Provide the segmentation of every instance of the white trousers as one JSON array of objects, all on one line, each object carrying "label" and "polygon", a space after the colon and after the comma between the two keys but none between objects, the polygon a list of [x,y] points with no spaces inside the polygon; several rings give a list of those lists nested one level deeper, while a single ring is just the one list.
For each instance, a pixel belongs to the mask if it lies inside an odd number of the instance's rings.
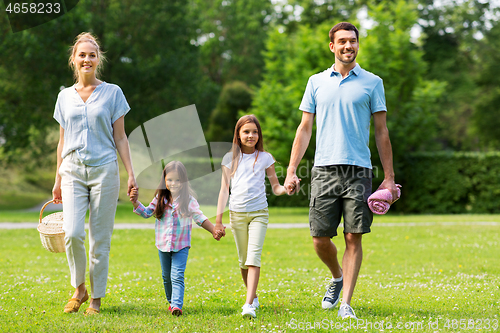
[{"label": "white trousers", "polygon": [[89,273],[92,298],[101,298],[105,296],[108,273],[110,246],[114,223],[120,184],[117,160],[101,166],[89,166],[82,164],[74,152],[66,156],[62,162],[58,172],[62,178],[61,186],[63,206],[63,211],[66,251],[71,277],[71,285],[75,288],[85,282],[86,267],[85,230],[85,218],[88,207],[90,208],[89,223]]}]

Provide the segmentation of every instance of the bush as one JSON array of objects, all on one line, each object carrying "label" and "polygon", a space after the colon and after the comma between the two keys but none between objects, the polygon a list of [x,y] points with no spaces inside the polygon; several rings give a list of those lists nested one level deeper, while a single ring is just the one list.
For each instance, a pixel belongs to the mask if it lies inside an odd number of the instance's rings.
[{"label": "bush", "polygon": [[436,153],[417,153],[409,155],[405,158],[402,173],[397,175],[397,181],[403,185],[403,196],[395,207],[396,210],[406,213],[430,213],[434,214],[449,213],[500,213],[500,152],[482,153],[460,152],[456,153],[446,152]]},{"label": "bush", "polygon": [[252,91],[244,82],[234,81],[226,84],[223,88],[216,107],[211,114],[207,136],[208,140],[212,142],[232,142],[236,123],[239,118],[238,115],[239,111],[246,112],[250,106],[252,101]]},{"label": "bush", "polygon": [[[403,185],[401,199],[391,208],[391,212],[429,214],[491,213],[500,213],[500,152],[483,153],[461,152],[438,152],[436,153],[416,153],[407,155],[401,162],[402,166],[396,177],[396,182]],[[309,175],[312,163],[303,160],[299,168],[302,167],[301,193],[290,197],[286,196],[280,197],[273,196],[269,183],[267,189],[269,206],[308,206],[309,200],[310,177]],[[276,164],[276,171],[282,185],[286,176],[286,166]],[[380,169],[373,181],[373,191],[377,188],[383,179],[383,173]]]},{"label": "bush", "polygon": [[[395,213],[446,214],[477,213],[500,213],[500,152],[484,153],[458,152],[438,152],[436,153],[415,153],[407,155],[401,162],[402,166],[396,177],[396,182],[402,185],[402,197],[390,210]],[[310,190],[310,172],[314,161],[303,159],[299,165],[297,173],[302,180],[300,193],[292,196],[285,195],[278,197],[273,195],[269,182],[266,177],[267,197],[269,206],[290,207],[305,207],[309,206]],[[190,161],[184,160],[185,164],[201,204],[215,205],[220,187],[220,177],[196,180],[196,178],[206,174],[206,161],[194,160]],[[276,162],[275,167],[280,184],[284,183],[286,176],[286,165]],[[383,179],[383,173],[380,169],[373,181],[373,191],[377,188]],[[215,172],[220,172],[220,159],[214,159]]]}]

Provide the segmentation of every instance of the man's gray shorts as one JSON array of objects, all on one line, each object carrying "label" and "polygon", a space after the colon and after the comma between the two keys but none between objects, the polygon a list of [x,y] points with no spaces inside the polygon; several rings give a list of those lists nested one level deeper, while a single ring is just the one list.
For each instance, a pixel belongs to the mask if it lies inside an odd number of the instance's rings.
[{"label": "man's gray shorts", "polygon": [[373,218],[373,214],[368,207],[367,200],[371,193],[372,189],[372,169],[349,165],[334,165],[330,166],[316,166],[312,168],[310,209],[309,216],[311,237],[333,237],[337,235],[337,229],[341,221],[342,215],[344,220],[344,233],[369,233]]}]

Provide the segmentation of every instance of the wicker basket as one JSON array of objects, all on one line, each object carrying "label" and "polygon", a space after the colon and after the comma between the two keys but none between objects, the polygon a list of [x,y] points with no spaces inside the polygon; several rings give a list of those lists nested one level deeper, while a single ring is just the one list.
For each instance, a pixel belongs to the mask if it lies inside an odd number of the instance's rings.
[{"label": "wicker basket", "polygon": [[39,231],[42,244],[47,250],[54,253],[58,253],[65,252],[65,242],[64,238],[65,234],[63,230],[63,212],[58,212],[54,213],[47,216],[42,219],[43,212],[47,205],[53,202],[55,202],[51,200],[44,205],[41,209],[40,213],[39,222],[37,229]]}]

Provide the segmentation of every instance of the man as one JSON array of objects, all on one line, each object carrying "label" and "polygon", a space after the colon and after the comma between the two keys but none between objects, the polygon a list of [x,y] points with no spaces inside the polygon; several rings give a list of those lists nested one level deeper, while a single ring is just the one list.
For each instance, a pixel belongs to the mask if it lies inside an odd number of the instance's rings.
[{"label": "man", "polygon": [[[332,278],[322,301],[322,308],[333,309],[339,301],[342,288],[344,289],[342,303],[338,313],[339,317],[357,319],[350,303],[362,261],[362,234],[370,232],[373,216],[367,205],[367,199],[371,192],[372,169],[368,144],[369,138],[370,120],[373,115],[376,143],[384,171],[385,178],[379,188],[389,189],[395,199],[397,194],[397,189],[394,180],[392,149],[386,122],[386,110],[384,90],[382,80],[377,76],[362,69],[356,62],[359,46],[359,32],[353,24],[343,22],[334,26],[329,33],[330,41],[329,46],[331,51],[335,56],[335,62],[331,68],[310,77],[299,109],[304,112],[293,145],[285,185],[289,194],[299,191],[299,180],[295,172],[309,144],[315,116],[317,128],[315,159],[311,177],[310,229],[315,251],[331,272]],[[337,249],[331,240],[336,234],[342,215],[344,220],[344,236],[346,247],[341,267],[337,258]]]}]

